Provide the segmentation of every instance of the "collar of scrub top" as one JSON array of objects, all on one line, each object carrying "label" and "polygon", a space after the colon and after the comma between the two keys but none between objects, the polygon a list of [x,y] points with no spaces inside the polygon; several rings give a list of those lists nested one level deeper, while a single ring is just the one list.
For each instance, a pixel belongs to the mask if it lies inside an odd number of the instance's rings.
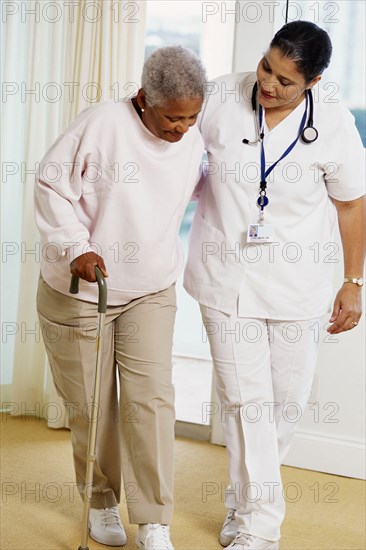
[{"label": "collar of scrub top", "polygon": [[266,179],[271,172],[272,172],[279,162],[289,154],[295,146],[303,132],[305,127],[308,109],[308,94],[306,94],[305,110],[300,124],[298,134],[293,142],[291,143],[278,160],[266,169],[265,168],[264,130],[263,106],[259,105],[259,122],[261,141],[261,171],[260,194],[257,203],[263,213],[264,208],[268,205],[269,201],[268,197],[266,195],[267,184]]}]

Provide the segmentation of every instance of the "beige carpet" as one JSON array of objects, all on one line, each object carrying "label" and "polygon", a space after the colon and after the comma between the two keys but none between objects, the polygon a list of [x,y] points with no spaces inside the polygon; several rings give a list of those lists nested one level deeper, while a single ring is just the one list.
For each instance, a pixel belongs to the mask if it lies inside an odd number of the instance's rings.
[{"label": "beige carpet", "polygon": [[[80,542],[79,534],[82,506],[81,501],[74,487],[70,434],[67,430],[49,430],[45,423],[28,417],[24,420],[3,415],[1,426],[1,478],[2,496],[0,550],[76,550]],[[330,549],[365,550],[365,482],[293,468],[283,467],[283,477],[287,499],[287,516],[282,528],[281,550]],[[224,515],[223,494],[227,480],[226,449],[208,444],[179,438],[176,445],[176,469],[175,512],[172,528],[172,539],[176,549],[209,550],[222,549],[217,538]],[[136,526],[128,524],[125,504],[121,502],[120,509],[128,540],[125,550],[136,548],[134,541]],[[90,540],[89,550],[108,548]]]}]

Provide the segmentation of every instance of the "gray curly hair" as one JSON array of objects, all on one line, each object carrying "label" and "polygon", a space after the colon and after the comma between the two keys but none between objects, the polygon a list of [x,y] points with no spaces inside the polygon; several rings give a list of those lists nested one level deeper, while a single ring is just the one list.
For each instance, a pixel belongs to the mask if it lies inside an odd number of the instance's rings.
[{"label": "gray curly hair", "polygon": [[179,45],[160,48],[151,54],[145,62],[143,67],[141,88],[145,91],[146,101],[150,107],[162,105],[168,99],[193,99],[199,97],[205,98],[205,83],[207,79],[205,68],[200,60],[194,52]]}]

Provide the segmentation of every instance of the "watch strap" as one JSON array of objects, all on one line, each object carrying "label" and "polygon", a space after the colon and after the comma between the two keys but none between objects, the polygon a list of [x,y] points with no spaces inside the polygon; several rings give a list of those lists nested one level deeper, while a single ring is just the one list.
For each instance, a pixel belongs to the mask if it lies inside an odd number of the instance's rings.
[{"label": "watch strap", "polygon": [[361,287],[364,283],[363,278],[359,278],[345,277],[343,281],[345,283],[352,283],[357,285]]}]

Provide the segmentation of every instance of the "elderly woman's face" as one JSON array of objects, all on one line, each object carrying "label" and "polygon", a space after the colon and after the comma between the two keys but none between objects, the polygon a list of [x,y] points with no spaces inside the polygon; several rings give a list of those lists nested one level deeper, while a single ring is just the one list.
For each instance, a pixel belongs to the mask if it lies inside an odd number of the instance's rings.
[{"label": "elderly woman's face", "polygon": [[142,120],[146,127],[156,136],[168,142],[176,142],[180,141],[189,128],[196,123],[197,117],[202,108],[203,98],[199,97],[194,99],[182,99],[176,100],[172,99],[168,100],[161,106],[150,107],[145,102],[144,111],[142,116]]},{"label": "elderly woman's face", "polygon": [[262,58],[257,68],[258,98],[259,103],[265,108],[287,108],[291,106],[296,106],[303,99],[305,90],[313,85],[318,81],[318,77],[310,83],[306,83],[303,75],[298,70],[294,61],[284,56],[278,48],[271,48]]}]

